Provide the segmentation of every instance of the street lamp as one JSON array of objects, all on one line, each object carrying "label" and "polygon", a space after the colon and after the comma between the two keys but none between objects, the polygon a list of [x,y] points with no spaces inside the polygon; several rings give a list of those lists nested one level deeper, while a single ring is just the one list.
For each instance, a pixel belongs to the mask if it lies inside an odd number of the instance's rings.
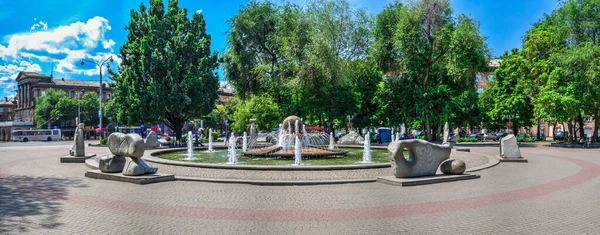
[{"label": "street lamp", "polygon": [[[79,94],[78,92],[78,118],[79,122],[81,122],[81,118],[80,115],[81,111],[80,108],[80,104],[81,96],[84,91],[84,90],[83,88]],[[78,122],[77,124],[79,124]]]},{"label": "street lamp", "polygon": [[81,60],[81,66],[85,65],[84,61],[94,64],[99,67],[99,73],[100,77],[99,82],[100,87],[99,88],[99,108],[98,112],[99,120],[99,128],[102,129],[102,123],[103,125],[102,116],[102,105],[104,97],[103,91],[102,78],[102,67],[105,66],[108,68],[110,68],[109,62],[113,62],[113,57],[111,56],[100,63],[95,62],[95,61],[84,59]]}]

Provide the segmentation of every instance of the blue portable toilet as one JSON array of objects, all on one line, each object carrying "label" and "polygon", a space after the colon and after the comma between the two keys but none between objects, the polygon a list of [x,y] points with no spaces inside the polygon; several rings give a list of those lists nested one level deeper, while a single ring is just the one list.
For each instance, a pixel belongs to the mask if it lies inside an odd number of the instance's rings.
[{"label": "blue portable toilet", "polygon": [[377,129],[377,132],[380,137],[382,142],[385,143],[391,142],[391,129],[389,128],[381,127]]}]

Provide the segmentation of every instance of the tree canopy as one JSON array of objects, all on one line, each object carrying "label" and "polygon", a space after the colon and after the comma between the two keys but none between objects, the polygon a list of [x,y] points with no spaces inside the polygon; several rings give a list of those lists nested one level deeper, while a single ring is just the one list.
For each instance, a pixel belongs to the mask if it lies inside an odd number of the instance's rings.
[{"label": "tree canopy", "polygon": [[181,139],[182,129],[184,122],[189,119],[198,118],[211,112],[218,96],[218,78],[214,70],[218,67],[217,54],[210,51],[211,37],[206,32],[206,23],[201,13],[195,13],[189,19],[187,9],[179,8],[177,0],[169,0],[166,9],[162,0],[151,0],[149,9],[144,4],[140,4],[139,11],[131,10],[131,17],[127,27],[128,35],[120,50],[120,57],[122,61],[119,67],[118,73],[111,72],[112,78],[115,82],[114,92],[115,102],[119,104],[118,115],[119,122],[134,125],[147,122],[155,123],[162,119],[165,124],[174,130],[177,138]]}]

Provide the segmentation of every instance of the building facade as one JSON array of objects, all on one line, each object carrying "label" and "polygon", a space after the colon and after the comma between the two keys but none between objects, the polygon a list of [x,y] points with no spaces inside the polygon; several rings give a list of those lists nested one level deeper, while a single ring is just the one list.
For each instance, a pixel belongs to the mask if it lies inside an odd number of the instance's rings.
[{"label": "building facade", "polygon": [[0,122],[10,121],[14,120],[16,105],[17,107],[17,102],[15,98],[14,97],[8,98],[10,97],[4,97],[4,99],[0,100]]},{"label": "building facade", "polygon": [[[38,122],[47,122],[47,120],[34,120],[34,114],[35,102],[38,97],[45,95],[46,90],[50,88],[65,91],[68,97],[71,98],[77,97],[78,94],[83,95],[82,93],[91,92],[99,93],[99,81],[93,81],[67,80],[63,78],[59,79],[33,72],[20,72],[16,79],[18,85],[16,101],[17,100],[15,112],[14,116],[14,120],[20,121],[37,123]],[[106,83],[103,83],[103,103],[111,98],[112,94],[112,90],[108,87]]]}]

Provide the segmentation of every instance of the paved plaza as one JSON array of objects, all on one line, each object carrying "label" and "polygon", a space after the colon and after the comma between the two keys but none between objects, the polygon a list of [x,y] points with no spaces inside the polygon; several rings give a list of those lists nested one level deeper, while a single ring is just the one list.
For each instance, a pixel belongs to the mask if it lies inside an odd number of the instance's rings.
[{"label": "paved plaza", "polygon": [[[16,143],[0,143],[0,234],[598,234],[600,218],[600,149],[563,149],[544,146],[520,148],[529,163],[501,163],[494,167],[477,172],[481,179],[408,187],[399,187],[376,183],[305,186],[260,186],[240,184],[223,184],[179,181],[142,185],[85,178],[86,164],[60,164],[59,157],[67,154],[70,142],[58,142],[47,146],[23,145]],[[470,147],[473,153],[498,154],[498,147]],[[106,147],[86,147],[86,153],[100,155],[110,153]]]}]

